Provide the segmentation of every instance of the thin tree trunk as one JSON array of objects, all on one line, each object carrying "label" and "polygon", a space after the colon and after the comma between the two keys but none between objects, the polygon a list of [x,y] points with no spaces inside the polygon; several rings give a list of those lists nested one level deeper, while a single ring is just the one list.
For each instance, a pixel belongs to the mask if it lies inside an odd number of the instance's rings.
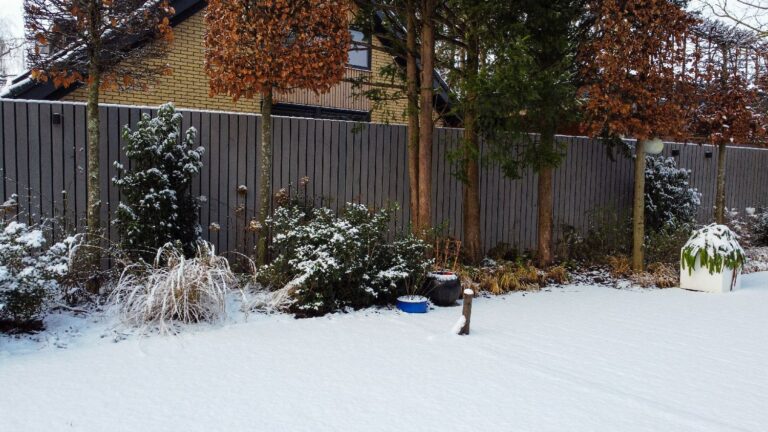
[{"label": "thin tree trunk", "polygon": [[470,263],[478,263],[482,257],[482,249],[480,227],[479,168],[479,139],[477,128],[477,109],[478,97],[475,84],[479,73],[479,51],[478,42],[475,37],[469,36],[466,54],[466,64],[467,80],[469,84],[466,96],[466,107],[464,113],[465,174],[463,207],[464,225],[464,251]]},{"label": "thin tree trunk", "polygon": [[[547,165],[543,165],[538,172],[537,196],[538,206],[538,237],[537,260],[540,267],[545,267],[550,265],[553,260],[552,248],[553,230],[553,177],[554,167]],[[540,143],[543,152],[551,153],[554,147],[555,133],[555,128],[551,125],[541,132]]]},{"label": "thin tree trunk", "polygon": [[430,229],[432,224],[431,217],[431,169],[433,137],[433,99],[434,95],[433,84],[433,77],[435,50],[434,26],[433,22],[435,11],[435,0],[422,0],[421,57],[422,68],[421,72],[420,129],[419,154],[419,218],[420,230]]},{"label": "thin tree trunk", "polygon": [[726,157],[727,147],[725,143],[719,143],[718,148],[717,175],[716,182],[715,211],[714,217],[717,224],[725,224],[725,196],[726,174]]},{"label": "thin tree trunk", "polygon": [[270,184],[272,140],[271,117],[272,113],[273,99],[271,88],[267,93],[263,95],[262,108],[261,160],[260,161],[260,179],[261,185],[259,193],[260,199],[259,221],[261,228],[259,235],[257,246],[257,264],[264,265],[267,261],[267,243],[268,231],[266,225],[266,220],[269,214],[271,199],[271,188]]},{"label": "thin tree trunk", "polygon": [[644,215],[645,173],[646,163],[645,154],[645,150],[643,141],[638,140],[636,147],[636,157],[634,167],[635,171],[634,178],[633,220],[632,221],[633,235],[632,258],[632,269],[636,272],[642,272],[644,268]]},{"label": "thin tree trunk", "polygon": [[91,1],[89,5],[90,24],[89,31],[92,45],[88,48],[89,64],[87,91],[87,179],[86,242],[87,243],[85,260],[87,276],[86,285],[87,290],[94,293],[98,292],[100,284],[98,274],[101,264],[101,249],[100,245],[101,231],[101,222],[100,217],[101,207],[100,192],[99,155],[100,129],[99,106],[101,74],[99,60],[100,38],[98,32],[98,23],[100,23],[100,14],[98,2]]},{"label": "thin tree trunk", "polygon": [[407,0],[406,5],[407,24],[406,57],[406,72],[408,105],[407,109],[408,129],[408,165],[411,225],[413,229],[417,229],[421,226],[419,215],[420,210],[419,203],[419,93],[418,85],[419,75],[416,58],[417,49],[415,0]]},{"label": "thin tree trunk", "polygon": [[[726,154],[726,142],[723,141],[718,144],[718,153],[717,170],[716,185],[714,218],[716,223],[721,224],[725,223],[725,188]],[[722,60],[720,80],[723,90],[727,89],[728,85],[728,79],[729,75],[728,70],[729,53],[727,45],[721,45]]]}]

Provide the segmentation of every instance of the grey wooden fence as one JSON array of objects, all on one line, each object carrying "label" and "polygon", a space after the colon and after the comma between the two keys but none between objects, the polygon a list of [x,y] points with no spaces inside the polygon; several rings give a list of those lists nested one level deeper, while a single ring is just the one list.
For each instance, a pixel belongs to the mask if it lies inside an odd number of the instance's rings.
[{"label": "grey wooden fence", "polygon": [[[398,202],[401,208],[391,228],[400,230],[409,220],[405,126],[291,118],[274,118],[273,193],[290,185],[298,186],[303,177],[309,178],[305,194],[318,197],[318,203],[339,209],[347,202],[360,202],[376,208]],[[83,229],[86,197],[86,130],[85,105],[76,103],[1,100],[0,105],[1,195],[4,201],[16,195],[22,218],[33,224],[52,216],[66,222],[65,230]],[[205,148],[204,165],[192,191],[205,197],[199,219],[208,238],[221,250],[251,251],[255,236],[247,230],[249,221],[258,215],[260,115],[183,110],[183,128],[194,126],[199,132],[199,143]],[[611,159],[603,146],[584,137],[558,137],[567,144],[567,157],[554,174],[555,226],[571,225],[582,230],[589,226],[590,211],[600,208],[628,209],[631,200],[633,171],[631,159],[621,156]],[[483,244],[487,250],[502,241],[523,249],[536,247],[536,175],[530,172],[515,181],[504,177],[497,166],[484,166],[481,179],[481,212]],[[446,223],[449,236],[462,237],[462,184],[454,177],[455,168],[445,156],[460,145],[461,129],[438,129],[435,135],[433,167],[433,223]],[[110,219],[120,200],[120,193],[110,182],[117,174],[113,161],[128,165],[122,151],[121,127],[136,124],[141,114],[154,111],[148,107],[104,106],[101,111],[102,127],[101,163],[102,217],[110,239],[118,238]],[[728,207],[768,206],[768,150],[732,148],[728,158]],[[668,144],[664,151],[669,157],[675,149],[679,165],[692,170],[692,184],[704,194],[700,217],[705,221],[711,213],[715,185],[716,151],[710,146]]]}]

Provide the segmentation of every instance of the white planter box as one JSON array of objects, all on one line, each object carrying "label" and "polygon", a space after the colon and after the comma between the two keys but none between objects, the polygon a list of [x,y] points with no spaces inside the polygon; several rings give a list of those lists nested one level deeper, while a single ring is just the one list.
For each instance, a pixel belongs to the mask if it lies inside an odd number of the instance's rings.
[{"label": "white planter box", "polygon": [[729,292],[740,288],[740,270],[736,271],[734,282],[734,270],[724,267],[721,273],[710,274],[708,269],[702,266],[697,261],[697,265],[693,272],[689,274],[689,268],[683,269],[681,263],[681,270],[680,287],[684,289],[718,293]]}]

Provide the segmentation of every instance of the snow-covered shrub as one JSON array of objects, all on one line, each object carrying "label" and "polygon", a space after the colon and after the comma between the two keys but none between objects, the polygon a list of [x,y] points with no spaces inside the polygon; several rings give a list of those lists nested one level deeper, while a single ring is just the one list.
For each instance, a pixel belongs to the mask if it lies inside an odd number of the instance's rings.
[{"label": "snow-covered shrub", "polygon": [[275,257],[272,263],[259,269],[255,278],[263,285],[289,294],[291,301],[290,310],[298,316],[316,316],[349,307],[358,308],[393,302],[399,288],[418,284],[432,262],[426,258],[429,245],[411,235],[402,235],[389,242],[387,236],[393,209],[387,209],[371,212],[362,204],[348,204],[338,217],[331,209],[321,208],[306,210],[294,205],[278,208],[268,224],[273,233],[273,252]]},{"label": "snow-covered shrub", "polygon": [[173,329],[174,322],[191,323],[206,321],[213,321],[224,316],[226,303],[225,298],[226,294],[236,283],[236,278],[230,269],[228,261],[223,257],[216,255],[213,244],[203,241],[195,243],[195,257],[187,258],[182,250],[170,243],[163,246],[157,251],[153,264],[140,263],[131,265],[124,270],[110,298],[112,303],[118,307],[125,321],[135,325],[155,326],[163,332]]},{"label": "snow-covered shrub", "polygon": [[694,224],[700,203],[701,194],[689,185],[690,170],[679,168],[673,158],[648,156],[646,161],[645,182],[645,223],[647,228],[652,231],[659,231],[665,228],[671,227],[675,228]]},{"label": "snow-covered shrub", "polygon": [[49,245],[42,227],[32,227],[16,221],[0,222],[0,319],[22,322],[35,318],[42,312],[46,302],[58,289],[60,281],[68,274],[72,253],[77,241],[74,237]]},{"label": "snow-covered shrub", "polygon": [[755,246],[768,246],[768,209],[762,209],[759,211],[754,213],[753,217],[752,230],[752,240]]},{"label": "snow-covered shrub", "polygon": [[196,129],[190,128],[182,138],[180,134],[182,115],[176,112],[172,103],[161,106],[155,119],[144,113],[135,130],[126,126],[122,132],[125,143],[125,153],[130,162],[130,169],[115,161],[120,175],[112,180],[120,190],[122,198],[117,211],[115,221],[121,236],[121,246],[133,259],[140,258],[150,262],[159,247],[169,242],[181,242],[188,254],[193,253],[195,241],[199,239],[201,231],[198,221],[199,200],[191,195],[190,187],[193,176],[198,173],[201,167],[202,147],[195,147]]},{"label": "snow-covered shrub", "polygon": [[745,264],[745,254],[738,241],[738,236],[725,225],[711,224],[694,232],[682,250],[682,269],[688,269],[690,275],[699,264],[707,269],[712,274],[722,272],[723,268],[738,270]]}]

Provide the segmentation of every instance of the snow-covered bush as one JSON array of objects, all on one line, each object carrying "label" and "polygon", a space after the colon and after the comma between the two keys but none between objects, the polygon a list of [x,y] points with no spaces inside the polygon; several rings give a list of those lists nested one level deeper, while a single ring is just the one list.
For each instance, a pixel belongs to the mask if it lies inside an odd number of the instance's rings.
[{"label": "snow-covered bush", "polygon": [[187,258],[182,250],[170,243],[163,246],[158,250],[153,264],[140,263],[131,265],[124,270],[115,288],[110,297],[111,303],[118,307],[124,320],[135,325],[155,326],[162,332],[173,330],[175,322],[190,323],[205,321],[209,322],[223,317],[226,309],[226,294],[236,283],[236,279],[224,257],[216,255],[214,246],[208,242],[200,241],[195,244],[195,257]]},{"label": "snow-covered bush", "polygon": [[694,232],[682,250],[682,269],[688,269],[689,274],[693,273],[694,268],[700,265],[705,268],[712,274],[722,272],[723,268],[738,270],[745,264],[745,254],[738,241],[738,236],[725,225],[711,224]]},{"label": "snow-covered bush", "polygon": [[125,153],[130,162],[130,169],[115,161],[120,175],[112,180],[120,190],[122,198],[117,211],[115,221],[121,236],[121,246],[130,257],[150,261],[159,247],[169,242],[180,242],[188,254],[193,253],[195,241],[199,239],[201,231],[198,221],[199,200],[191,196],[190,187],[193,176],[198,173],[201,167],[202,147],[195,147],[196,129],[190,128],[182,138],[180,134],[182,115],[176,112],[172,103],[161,106],[155,119],[144,113],[133,132],[127,125],[122,132],[125,143]]},{"label": "snow-covered bush", "polygon": [[666,228],[675,228],[692,225],[696,221],[696,217],[700,203],[701,194],[689,185],[690,170],[678,168],[674,158],[658,157],[649,157],[646,162],[645,183],[645,223],[648,230],[659,231]]},{"label": "snow-covered bush", "polygon": [[272,246],[275,258],[272,263],[259,269],[255,278],[263,285],[290,294],[290,310],[298,316],[316,316],[349,307],[356,308],[391,303],[397,295],[398,288],[417,285],[432,263],[426,256],[429,245],[411,235],[402,235],[389,242],[387,237],[393,210],[387,208],[372,213],[362,204],[348,204],[338,217],[328,208],[318,208],[307,211],[294,205],[278,208],[268,224],[274,234]]},{"label": "snow-covered bush", "polygon": [[0,319],[22,322],[35,318],[42,312],[46,302],[55,292],[59,286],[59,282],[68,274],[72,253],[76,244],[76,239],[71,237],[50,246],[42,228],[29,226],[15,221],[0,223]]},{"label": "snow-covered bush", "polygon": [[755,246],[768,246],[768,209],[762,209],[754,214],[752,217],[754,221],[752,225],[752,239]]}]

